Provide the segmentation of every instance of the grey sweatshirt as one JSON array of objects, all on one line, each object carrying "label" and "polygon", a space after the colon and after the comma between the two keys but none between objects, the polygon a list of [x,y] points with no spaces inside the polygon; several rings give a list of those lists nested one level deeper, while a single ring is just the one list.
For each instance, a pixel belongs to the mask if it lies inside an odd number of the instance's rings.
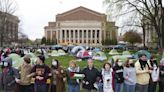
[{"label": "grey sweatshirt", "polygon": [[[132,67],[127,68],[126,66],[124,69],[124,73],[125,83],[129,85],[135,85],[136,83],[136,69]],[[127,79],[126,80],[126,78],[127,78]]]}]

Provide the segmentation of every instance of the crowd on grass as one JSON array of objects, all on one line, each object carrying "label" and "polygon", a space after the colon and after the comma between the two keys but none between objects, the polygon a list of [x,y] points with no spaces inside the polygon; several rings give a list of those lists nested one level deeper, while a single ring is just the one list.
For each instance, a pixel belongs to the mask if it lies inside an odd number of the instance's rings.
[{"label": "crowd on grass", "polygon": [[[75,60],[68,61],[70,66],[66,69],[64,69],[59,61],[55,59],[52,60],[52,64],[51,67],[45,64],[45,59],[44,55],[38,55],[35,65],[31,65],[31,61],[29,57],[25,55],[23,60],[23,64],[16,69],[12,66],[12,59],[7,56],[11,53],[6,51],[6,52],[1,53],[0,64],[0,92],[67,92],[65,91],[72,92],[79,92],[82,88],[83,92],[164,92],[164,59],[161,59],[160,64],[157,61],[155,56],[151,56],[150,61],[145,54],[141,54],[139,55],[139,59],[135,62],[132,60],[128,60],[124,63],[122,63],[118,58],[113,65],[108,62],[104,62],[104,65],[103,65],[101,70],[99,70],[95,67],[94,66],[94,62],[92,59],[88,59],[86,68],[82,69],[77,65]],[[159,88],[156,87],[159,85]]]}]

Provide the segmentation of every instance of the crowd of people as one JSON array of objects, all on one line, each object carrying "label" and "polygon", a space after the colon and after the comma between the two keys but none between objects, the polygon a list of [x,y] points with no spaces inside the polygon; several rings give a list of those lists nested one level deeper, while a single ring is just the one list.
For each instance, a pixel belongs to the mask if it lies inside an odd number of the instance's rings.
[{"label": "crowd of people", "polygon": [[[114,64],[110,64],[109,62],[105,62],[101,70],[99,70],[95,67],[94,66],[94,62],[92,59],[88,59],[86,68],[82,69],[77,65],[75,60],[73,60],[69,61],[69,67],[66,69],[63,68],[60,62],[60,61],[54,59],[52,60],[52,64],[49,68],[49,66],[45,64],[45,59],[44,55],[39,55],[37,58],[36,64],[31,66],[31,62],[30,57],[29,57],[25,55],[23,60],[23,64],[17,69],[15,69],[12,65],[12,59],[7,55],[10,53],[4,53],[6,54],[1,54],[0,67],[0,92],[66,92],[68,89],[68,92],[80,92],[81,88],[83,89],[83,92],[138,92],[157,92],[157,85],[159,85],[159,89],[158,92],[164,92],[164,59],[160,60],[160,64],[158,64],[155,56],[151,56],[150,60],[148,60],[146,55],[145,54],[141,54],[139,55],[139,59],[135,62],[132,60],[128,60],[124,63],[118,59],[116,60]],[[33,80],[34,82],[31,81]],[[67,84],[68,86],[65,85]],[[82,83],[82,88],[81,86]]]}]

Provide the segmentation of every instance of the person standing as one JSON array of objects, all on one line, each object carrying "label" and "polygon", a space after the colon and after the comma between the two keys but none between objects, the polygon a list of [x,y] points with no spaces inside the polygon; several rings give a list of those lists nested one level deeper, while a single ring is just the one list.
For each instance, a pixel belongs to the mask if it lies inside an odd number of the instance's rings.
[{"label": "person standing", "polygon": [[148,66],[150,66],[148,61],[147,60],[147,56],[145,54],[141,54],[140,56],[139,54],[139,59],[140,60],[136,61],[135,65],[137,77],[136,88],[136,92],[148,92],[148,87],[149,83],[150,75],[151,70],[149,70],[150,67]]},{"label": "person standing", "polygon": [[159,92],[164,92],[164,58],[161,59],[163,60],[161,60],[159,68],[160,68],[159,79]]},{"label": "person standing", "polygon": [[124,77],[125,81],[124,79],[125,87],[124,85],[125,92],[135,92],[136,80],[136,69],[135,69],[133,60],[127,60],[127,61],[124,68]]},{"label": "person standing", "polygon": [[96,87],[95,89],[94,85],[96,81],[97,77],[100,77],[100,74],[98,70],[94,67],[93,60],[92,59],[88,59],[87,64],[88,62],[88,66],[82,70],[82,72],[85,76],[83,80],[83,84],[84,92],[96,92]]},{"label": "person standing", "polygon": [[103,85],[103,92],[114,92],[113,88],[114,90],[114,84],[113,86],[114,82],[113,84],[114,80],[114,78],[113,74],[114,76],[113,71],[111,64],[109,63],[105,63],[103,66],[102,72],[101,75],[102,73]]},{"label": "person standing", "polygon": [[115,92],[122,92],[124,80],[123,75],[123,71],[124,71],[123,69],[123,65],[121,61],[120,60],[116,60],[115,66],[113,67],[114,73],[115,87]]},{"label": "person standing", "polygon": [[151,68],[149,68],[153,71],[150,73],[150,79],[149,83],[148,92],[156,92],[156,88],[159,78],[159,69],[158,64],[156,60],[155,56],[151,56],[150,61]]},{"label": "person standing", "polygon": [[39,55],[36,63],[38,63],[32,68],[31,73],[28,77],[34,77],[35,79],[34,88],[34,92],[47,92],[48,88],[47,90],[47,83],[46,85],[47,80],[49,77],[50,72],[50,68],[44,63],[45,59],[46,58],[42,55],[40,55],[40,57]]},{"label": "person standing", "polygon": [[52,76],[51,81],[52,79],[51,88],[51,92],[66,92],[65,84],[66,78],[66,72],[65,71],[60,64],[58,60],[53,60],[52,62],[52,66],[51,70]]},{"label": "person standing", "polygon": [[0,92],[14,92],[15,91],[17,87],[17,83],[16,83],[19,78],[19,74],[17,69],[16,71],[16,69],[12,67],[12,59],[9,57],[7,57],[3,59],[2,62],[2,68],[1,66],[2,70],[2,73],[0,75]]},{"label": "person standing", "polygon": [[80,83],[79,79],[74,78],[75,73],[79,73],[80,72],[80,68],[76,65],[76,61],[70,61],[69,66],[67,70],[67,74],[68,78],[67,76],[68,86],[68,92],[79,92],[80,90],[80,86],[79,81]]},{"label": "person standing", "polygon": [[18,69],[20,72],[20,80],[18,82],[20,86],[19,85],[20,92],[32,92],[31,81],[31,77],[26,77],[31,73],[32,67],[31,63],[30,65],[31,61],[30,58],[26,56],[24,58],[24,62],[23,63]]}]

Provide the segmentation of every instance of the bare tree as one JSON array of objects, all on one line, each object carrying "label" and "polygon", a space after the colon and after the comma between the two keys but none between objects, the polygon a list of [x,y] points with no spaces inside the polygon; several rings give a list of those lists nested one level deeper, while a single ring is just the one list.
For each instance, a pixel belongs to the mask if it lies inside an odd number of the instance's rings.
[{"label": "bare tree", "polygon": [[8,16],[14,14],[17,9],[17,6],[15,0],[0,0],[0,45],[2,48],[4,40],[4,35],[7,28],[6,28],[8,23],[7,19],[8,21]]},{"label": "bare tree", "polygon": [[[105,0],[105,4],[107,5],[107,11],[111,12],[112,15],[116,18],[120,18],[120,16],[124,18],[124,24],[129,25],[129,23],[132,27],[130,28],[132,28],[137,25],[137,26],[139,25],[142,29],[143,31],[147,29],[143,28],[146,26],[145,21],[149,21],[150,23],[147,25],[151,25],[154,29],[158,37],[159,41],[158,40],[159,44],[158,45],[163,48],[164,48],[164,36],[161,35],[164,35],[164,29],[162,29],[162,18],[164,15],[163,11],[163,7],[162,0]],[[127,22],[129,19],[128,24],[126,23],[125,22]],[[133,19],[133,20],[131,19],[132,17]],[[123,25],[121,26],[126,26],[124,25]],[[128,27],[129,29],[129,26]]]}]

